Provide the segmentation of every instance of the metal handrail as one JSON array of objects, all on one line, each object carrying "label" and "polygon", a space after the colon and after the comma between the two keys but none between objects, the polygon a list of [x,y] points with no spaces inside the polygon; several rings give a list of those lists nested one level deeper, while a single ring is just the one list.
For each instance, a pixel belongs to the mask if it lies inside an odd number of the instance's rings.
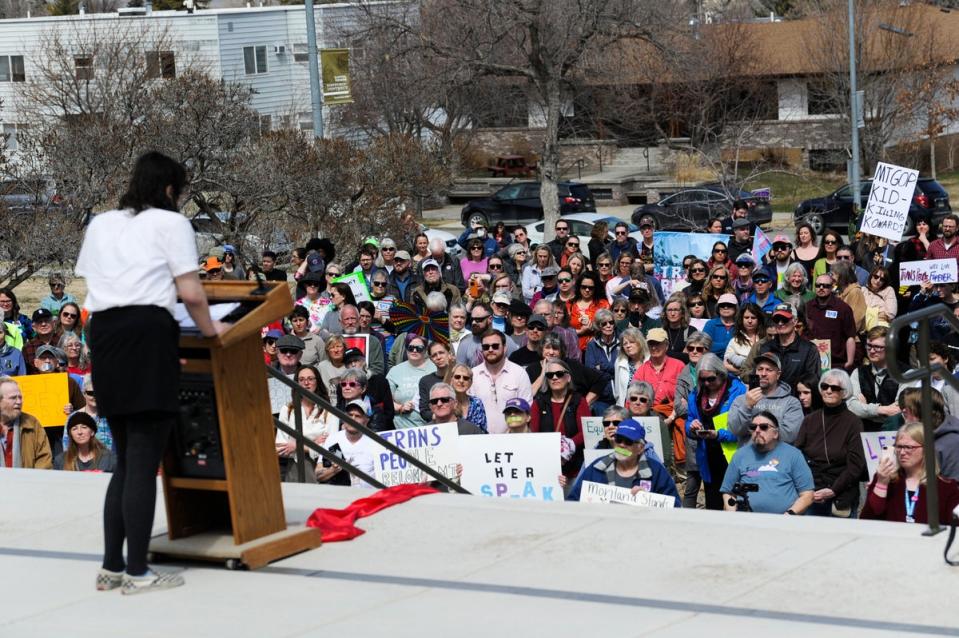
[{"label": "metal handrail", "polygon": [[[929,526],[923,535],[934,535],[945,529],[940,526],[938,483],[936,479],[935,430],[939,424],[932,421],[932,377],[938,373],[943,380],[959,392],[959,382],[946,367],[939,363],[929,364],[930,322],[935,319],[944,319],[955,331],[959,332],[959,320],[945,304],[940,303],[897,317],[891,322],[886,340],[886,355],[887,369],[892,379],[902,384],[920,381],[921,393],[921,404],[924,439],[924,453],[927,479],[926,490],[927,518]],[[900,331],[913,323],[918,323],[917,359],[920,367],[902,371],[897,358]]]},{"label": "metal handrail", "polygon": [[306,397],[322,408],[346,422],[391,452],[396,454],[406,461],[449,489],[464,494],[471,493],[461,486],[409,454],[391,442],[381,437],[377,432],[365,425],[360,424],[347,414],[316,394],[304,388],[275,368],[265,364],[268,374],[292,389],[295,409],[295,430],[283,425],[281,430],[297,439],[296,461],[298,466],[298,480],[305,483],[305,469],[303,444],[355,475],[380,488],[385,487],[361,471],[332,454],[304,436],[302,432],[302,397]]}]

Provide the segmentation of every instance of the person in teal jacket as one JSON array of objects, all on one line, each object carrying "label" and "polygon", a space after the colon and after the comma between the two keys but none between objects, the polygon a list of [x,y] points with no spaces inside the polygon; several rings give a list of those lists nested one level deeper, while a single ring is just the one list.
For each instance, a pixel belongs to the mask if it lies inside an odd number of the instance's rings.
[{"label": "person in teal jacket", "polygon": [[741,381],[729,375],[719,357],[711,353],[704,354],[698,365],[698,376],[696,388],[689,394],[686,427],[687,437],[697,439],[696,456],[705,490],[706,509],[723,510],[722,494],[720,488],[730,458],[737,448],[738,438],[727,428],[728,412],[735,398],[746,393],[746,387]]}]

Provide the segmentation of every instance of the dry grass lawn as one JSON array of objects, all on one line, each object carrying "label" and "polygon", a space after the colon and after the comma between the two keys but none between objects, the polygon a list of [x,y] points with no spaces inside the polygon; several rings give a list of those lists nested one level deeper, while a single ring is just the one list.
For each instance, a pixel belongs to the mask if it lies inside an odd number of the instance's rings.
[{"label": "dry grass lawn", "polygon": [[[40,300],[51,292],[47,282],[48,276],[38,276],[31,278],[17,286],[14,290],[23,313],[29,316],[39,307]],[[81,305],[86,295],[86,284],[84,279],[76,277],[69,277],[67,272],[63,272],[66,278],[66,291],[74,297]]]}]

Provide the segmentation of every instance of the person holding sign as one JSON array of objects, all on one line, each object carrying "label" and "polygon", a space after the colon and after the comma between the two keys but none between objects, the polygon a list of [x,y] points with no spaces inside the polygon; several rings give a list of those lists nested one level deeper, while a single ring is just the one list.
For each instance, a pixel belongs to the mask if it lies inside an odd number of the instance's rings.
[{"label": "person holding sign", "polygon": [[0,454],[1,467],[12,468],[53,469],[53,457],[47,435],[35,417],[22,411],[23,403],[23,396],[17,383],[12,377],[0,376]]},{"label": "person holding sign", "polygon": [[548,387],[535,396],[530,429],[535,432],[560,432],[575,444],[575,453],[564,463],[563,472],[569,477],[574,477],[580,470],[583,460],[584,435],[582,428],[582,419],[591,415],[590,410],[584,397],[575,391],[571,375],[570,366],[560,358],[549,358],[544,365],[544,376]]},{"label": "person holding sign", "polygon": [[835,278],[829,273],[816,277],[815,284],[815,299],[806,305],[807,325],[806,336],[811,340],[830,340],[832,362],[838,367],[850,370],[856,366],[855,354],[856,346],[856,319],[853,311],[847,303],[834,294]]},{"label": "person holding sign", "polygon": [[925,259],[938,259],[955,258],[959,263],[959,238],[957,238],[957,231],[959,231],[959,216],[953,214],[949,214],[941,221],[942,237],[930,242],[926,252]]},{"label": "person holding sign", "polygon": [[686,428],[687,437],[697,439],[696,458],[705,491],[706,509],[723,510],[723,503],[720,486],[737,442],[736,436],[728,429],[729,412],[734,400],[746,394],[746,388],[739,380],[729,375],[722,362],[714,353],[703,354],[698,366],[698,380],[696,388],[689,394]]},{"label": "person holding sign", "polygon": [[[925,470],[924,451],[924,426],[921,422],[913,421],[902,426],[897,432],[893,454],[883,453],[875,474],[867,490],[866,502],[861,513],[861,518],[912,523],[927,523],[926,487],[928,480]],[[953,510],[959,503],[959,485],[955,482],[938,475],[934,479],[938,482],[939,521],[949,521]]]},{"label": "person holding sign", "polygon": [[612,453],[597,460],[584,470],[575,482],[565,500],[579,501],[584,480],[585,481],[617,486],[629,489],[634,493],[644,491],[673,497],[677,508],[682,506],[675,483],[663,464],[645,454],[645,432],[641,424],[631,418],[618,424],[613,438],[614,448]]}]

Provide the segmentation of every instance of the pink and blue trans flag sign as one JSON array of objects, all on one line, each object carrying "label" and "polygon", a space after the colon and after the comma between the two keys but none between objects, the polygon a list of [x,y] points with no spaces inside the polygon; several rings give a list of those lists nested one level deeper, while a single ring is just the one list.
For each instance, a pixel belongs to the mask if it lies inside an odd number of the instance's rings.
[{"label": "pink and blue trans flag sign", "polygon": [[771,248],[771,242],[766,234],[757,226],[755,230],[755,233],[752,250],[753,257],[756,261],[757,264],[762,264],[762,260]]},{"label": "pink and blue trans flag sign", "polygon": [[668,297],[675,289],[678,283],[685,281],[685,272],[683,268],[683,259],[688,255],[694,255],[707,262],[711,256],[713,245],[717,242],[724,242],[728,245],[730,239],[728,235],[704,233],[662,232],[658,231],[654,235],[654,275],[661,283],[664,294]]}]

